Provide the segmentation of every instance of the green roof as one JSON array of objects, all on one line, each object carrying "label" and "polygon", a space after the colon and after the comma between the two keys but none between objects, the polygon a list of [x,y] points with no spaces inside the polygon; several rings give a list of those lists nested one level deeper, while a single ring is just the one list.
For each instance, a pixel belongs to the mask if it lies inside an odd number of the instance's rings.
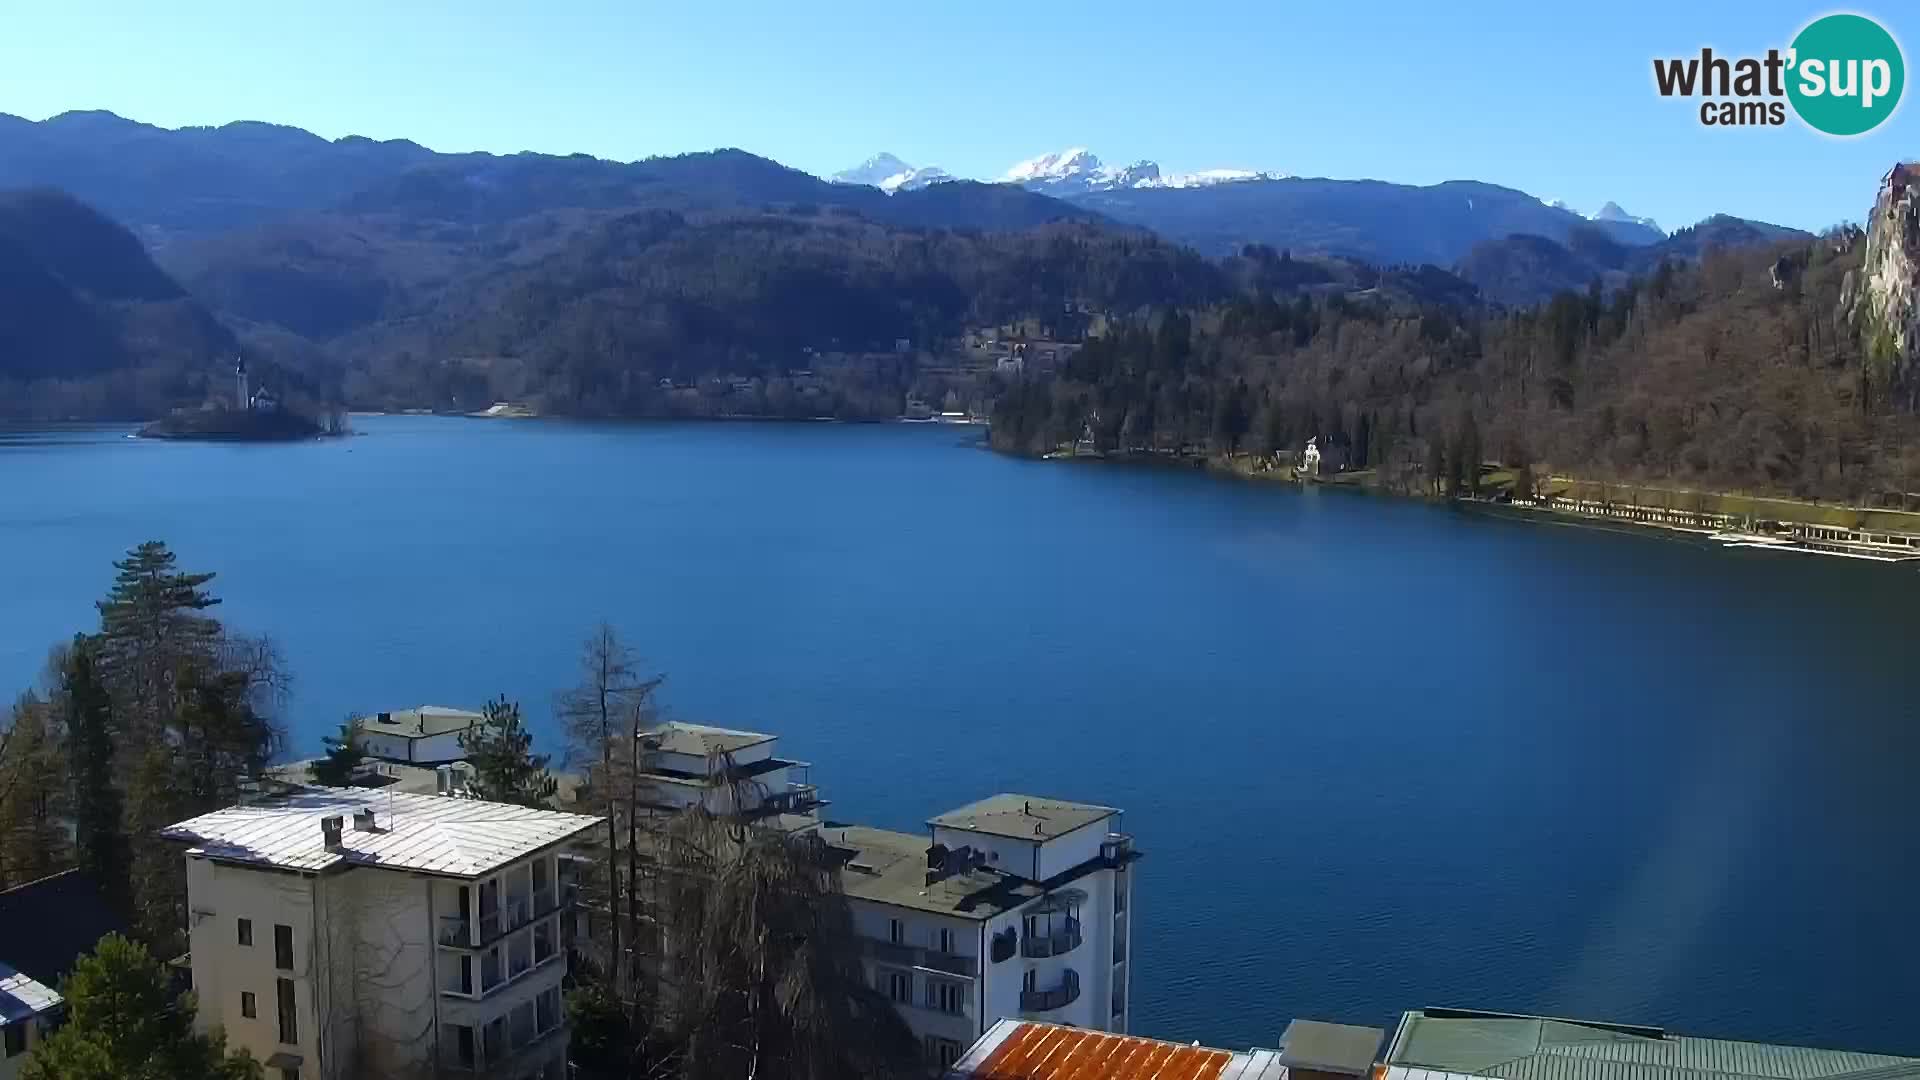
[{"label": "green roof", "polygon": [[1115,808],[1019,794],[1001,793],[929,819],[930,825],[1026,840],[1045,840],[1059,836],[1118,813]]},{"label": "green roof", "polygon": [[1920,1080],[1920,1059],[1676,1035],[1658,1028],[1464,1010],[1429,1009],[1405,1014],[1387,1053],[1386,1064],[1513,1080],[1837,1080]]}]

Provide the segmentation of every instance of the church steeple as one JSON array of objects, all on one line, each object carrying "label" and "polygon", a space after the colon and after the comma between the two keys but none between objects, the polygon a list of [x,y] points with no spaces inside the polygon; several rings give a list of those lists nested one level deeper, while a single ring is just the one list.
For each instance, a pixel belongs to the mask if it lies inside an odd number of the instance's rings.
[{"label": "church steeple", "polygon": [[250,408],[251,404],[251,397],[249,391],[248,377],[244,358],[237,356],[234,370],[237,386],[237,399],[236,408],[243,410]]}]

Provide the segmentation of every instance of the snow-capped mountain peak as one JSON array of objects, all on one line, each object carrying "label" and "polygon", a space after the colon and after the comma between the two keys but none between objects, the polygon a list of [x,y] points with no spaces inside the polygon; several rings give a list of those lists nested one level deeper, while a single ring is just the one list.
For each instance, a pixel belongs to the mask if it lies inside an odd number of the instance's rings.
[{"label": "snow-capped mountain peak", "polygon": [[1596,214],[1592,215],[1592,220],[1625,222],[1641,225],[1661,232],[1665,231],[1651,218],[1631,215],[1615,202],[1609,200]]},{"label": "snow-capped mountain peak", "polygon": [[[1189,188],[1244,181],[1277,178],[1276,174],[1233,168],[1207,169],[1189,173],[1165,174],[1156,162],[1142,159],[1124,167],[1109,167],[1086,147],[1075,147],[1021,161],[1004,172],[998,182],[1017,184],[1029,190],[1056,196],[1069,196],[1086,193],[1149,188]],[[937,166],[914,167],[891,153],[880,153],[855,167],[831,175],[832,182],[875,186],[888,193],[916,190],[933,184],[958,179]]]},{"label": "snow-capped mountain peak", "polygon": [[829,178],[832,182],[877,186],[889,178],[912,171],[912,167],[896,156],[887,152],[881,152],[869,158],[859,165],[834,174]]},{"label": "snow-capped mountain peak", "polygon": [[914,167],[891,153],[881,152],[854,167],[834,174],[829,179],[833,182],[877,187],[890,194],[903,190],[917,190],[933,184],[955,179],[949,173],[937,166]]},{"label": "snow-capped mountain peak", "polygon": [[1007,182],[1024,184],[1035,183],[1065,183],[1106,173],[1099,158],[1084,147],[1074,147],[1059,152],[1043,154],[1018,163],[1007,170],[1002,179]]},{"label": "snow-capped mountain peak", "polygon": [[1064,195],[1115,190],[1168,187],[1175,188],[1199,187],[1222,183],[1275,178],[1272,174],[1243,169],[1219,168],[1180,174],[1165,174],[1157,163],[1143,159],[1121,168],[1109,167],[1083,146],[1026,159],[1007,170],[1002,179],[1043,193]]}]

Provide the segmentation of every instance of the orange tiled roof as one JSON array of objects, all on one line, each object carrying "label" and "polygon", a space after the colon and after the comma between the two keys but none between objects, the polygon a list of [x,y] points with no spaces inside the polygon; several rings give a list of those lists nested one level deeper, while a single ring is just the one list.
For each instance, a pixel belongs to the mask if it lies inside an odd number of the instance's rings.
[{"label": "orange tiled roof", "polygon": [[1233,1056],[1226,1051],[1037,1023],[1021,1023],[971,1074],[975,1080],[1217,1080]]}]

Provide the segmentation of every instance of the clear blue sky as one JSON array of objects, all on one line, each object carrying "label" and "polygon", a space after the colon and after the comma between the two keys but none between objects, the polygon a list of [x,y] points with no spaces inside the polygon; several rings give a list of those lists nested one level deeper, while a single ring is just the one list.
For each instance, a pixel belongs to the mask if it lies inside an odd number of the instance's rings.
[{"label": "clear blue sky", "polygon": [[[1221,166],[1416,183],[1473,177],[1594,209],[1609,198],[1672,229],[1718,210],[1809,228],[1865,216],[1879,175],[1900,155],[1920,155],[1920,110],[1910,102],[1878,130],[1851,142],[1824,138],[1790,120],[1785,128],[1703,129],[1692,105],[1654,95],[1650,59],[1696,53],[1703,44],[1741,55],[1784,45],[1827,5],[1749,0],[1623,0],[1601,5],[1386,0],[1183,2],[725,2],[423,2],[88,4],[11,4],[0,39],[0,110],[38,119],[71,109],[102,108],[165,127],[266,119],[336,136],[407,137],[439,150],[582,152],[620,160],[733,145],[821,174],[848,166],[882,149],[964,175],[994,177],[1020,157],[1085,144],[1112,164],[1148,156],[1172,171]],[[1920,8],[1877,0],[1856,10],[1880,18],[1911,51],[1920,34]]]}]

